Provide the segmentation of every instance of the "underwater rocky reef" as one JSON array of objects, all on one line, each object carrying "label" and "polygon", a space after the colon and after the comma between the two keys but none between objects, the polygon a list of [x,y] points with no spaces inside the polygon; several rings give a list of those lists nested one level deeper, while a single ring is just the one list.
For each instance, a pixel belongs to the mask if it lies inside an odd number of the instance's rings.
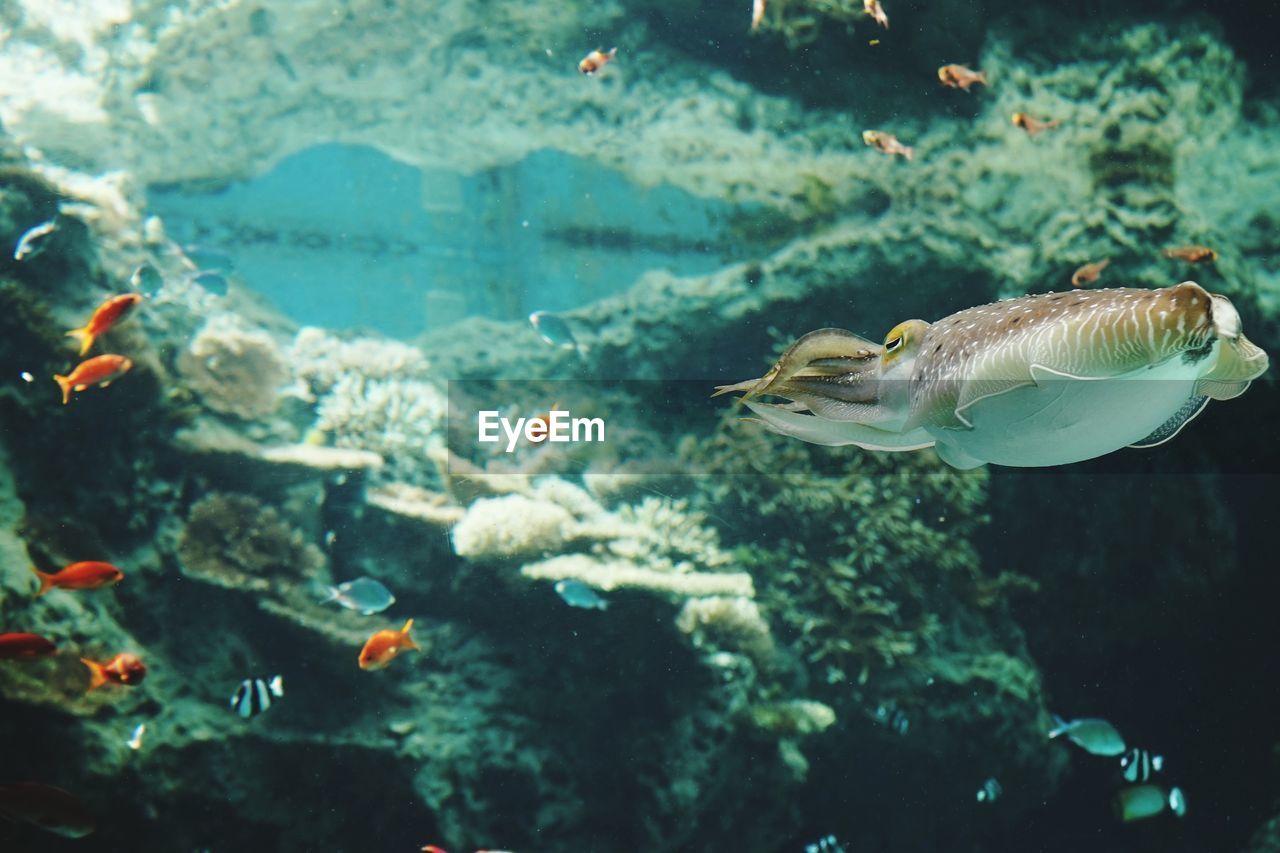
[{"label": "underwater rocky reef", "polygon": [[[1268,374],[1237,400],[1213,405],[1175,442],[1054,469],[950,468],[934,454],[820,447],[754,428],[713,387],[761,372],[801,333],[835,324],[875,336],[907,317],[934,319],[996,299],[1070,288],[1072,269],[1108,257],[1100,285],[1161,288],[1189,278],[1231,299],[1254,344],[1280,353],[1280,106],[1264,4],[1113,2],[1088,8],[997,0],[887,0],[888,30],[848,0],[770,0],[755,31],[743,3],[174,0],[18,0],[0,7],[0,246],[0,344],[0,631],[39,634],[59,651],[0,654],[0,850],[251,850],[770,851],[895,851],[1105,853],[1280,850],[1274,547],[1279,399]],[[621,191],[592,203],[622,211],[665,189],[707,202],[716,233],[688,239],[711,271],[651,269],[604,292],[571,290],[575,345],[547,346],[525,319],[532,283],[464,281],[450,303],[486,307],[409,337],[308,323],[273,305],[269,282],[202,268],[151,205],[165,191],[223,191],[315,145],[370,146],[411,167],[485,176],[500,204],[512,203],[507,168],[548,151],[614,174]],[[1126,824],[1111,813],[1123,768],[1055,736],[1057,718],[1105,718],[1164,762],[1187,811]],[[530,416],[561,405],[611,421],[606,445],[483,453],[460,414],[495,398],[502,411]],[[127,374],[61,401],[52,378],[77,364],[75,330],[109,297],[135,289],[147,298],[100,337],[97,351],[128,356]],[[666,238],[593,222],[586,218],[537,239],[636,255]],[[36,575],[79,561],[109,561],[125,578],[106,589],[42,589]],[[991,80],[970,92],[939,90],[936,67],[966,60]],[[141,684],[121,664],[93,691],[82,658],[105,664],[126,652],[146,663]],[[29,781],[65,788],[89,817],[59,801],[18,807]],[[862,132],[881,126],[914,148],[910,162],[865,146]],[[591,78],[574,70],[582,54],[618,44],[617,59]],[[1192,265],[1162,248],[1212,245],[1216,261]],[[1062,124],[1034,135],[1009,120],[1019,112]],[[254,225],[269,254],[286,238]]]}]

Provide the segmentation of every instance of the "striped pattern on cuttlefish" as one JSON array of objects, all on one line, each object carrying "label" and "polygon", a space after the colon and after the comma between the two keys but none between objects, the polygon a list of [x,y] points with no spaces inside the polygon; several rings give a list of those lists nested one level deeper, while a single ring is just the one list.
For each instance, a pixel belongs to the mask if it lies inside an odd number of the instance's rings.
[{"label": "striped pattern on cuttlefish", "polygon": [[[1238,397],[1268,366],[1268,355],[1243,336],[1239,315],[1227,297],[1210,294],[1193,281],[1158,290],[1121,288],[1028,296],[967,309],[932,323],[913,319],[895,326],[880,346],[841,329],[823,329],[800,338],[763,378],[721,387],[716,393],[742,392],[745,404],[772,430],[815,443],[883,450],[911,450],[932,447],[953,467],[968,468],[987,463],[1032,467],[1082,461],[1128,446],[1152,446],[1169,440],[1211,400]],[[782,406],[761,401],[765,394],[790,401]]]}]

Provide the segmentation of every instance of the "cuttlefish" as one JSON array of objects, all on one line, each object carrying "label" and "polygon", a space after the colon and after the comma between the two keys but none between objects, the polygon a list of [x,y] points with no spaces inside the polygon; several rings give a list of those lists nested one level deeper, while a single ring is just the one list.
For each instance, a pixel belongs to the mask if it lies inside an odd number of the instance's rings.
[{"label": "cuttlefish", "polygon": [[[879,345],[841,329],[821,329],[799,338],[763,378],[717,388],[717,394],[742,392],[742,401],[773,431],[825,446],[854,445],[871,450],[904,451],[932,447],[946,463],[965,470],[987,463],[1024,467],[1051,466],[1091,459],[1125,447],[1151,447],[1171,439],[1212,400],[1238,397],[1268,366],[1268,355],[1242,335],[1240,316],[1230,301],[1190,281],[1158,290],[1124,288],[1024,296],[964,310],[932,323],[914,319],[896,325]],[[757,399],[769,395],[789,402],[774,405]]]}]

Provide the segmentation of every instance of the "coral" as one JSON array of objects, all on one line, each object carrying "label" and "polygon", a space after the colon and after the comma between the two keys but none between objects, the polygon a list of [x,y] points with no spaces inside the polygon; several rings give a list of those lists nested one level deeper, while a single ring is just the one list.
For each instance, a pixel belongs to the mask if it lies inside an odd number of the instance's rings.
[{"label": "coral", "polygon": [[708,646],[732,649],[747,655],[758,665],[768,664],[773,658],[775,646],[768,624],[764,619],[757,603],[745,597],[708,597],[704,598],[691,598],[685,602],[675,620],[676,628],[690,638],[695,647],[702,648]]},{"label": "coral", "polygon": [[398,378],[424,378],[429,365],[420,349],[399,342],[373,338],[343,339],[315,327],[304,327],[298,331],[290,349],[290,361],[294,366],[295,374],[304,384],[312,399],[317,399],[331,392],[340,381],[356,376],[371,380]]},{"label": "coral", "polygon": [[564,546],[571,539],[574,517],[568,510],[554,503],[539,501],[519,495],[509,495],[502,497],[482,499],[472,504],[452,531],[452,539],[455,551],[459,556],[473,560],[515,559],[546,554]]},{"label": "coral", "polygon": [[836,721],[836,713],[831,707],[818,701],[797,699],[779,702],[753,705],[749,710],[752,723],[758,728],[776,735],[792,737],[809,735],[822,732],[831,727]]},{"label": "coral", "polygon": [[521,568],[521,575],[527,579],[553,581],[572,579],[604,591],[622,588],[638,589],[677,597],[726,596],[751,597],[755,594],[751,576],[740,572],[663,571],[624,561],[601,559],[584,554],[568,554],[525,565]]},{"label": "coral", "polygon": [[[390,483],[366,492],[366,502],[395,516],[416,520],[433,528],[451,528],[463,519],[465,512],[461,507],[449,505],[446,496],[404,483]],[[482,547],[476,542],[467,547]]]},{"label": "coral", "polygon": [[324,555],[314,546],[303,541],[301,534],[289,526],[276,510],[247,495],[215,493],[200,500],[192,506],[178,544],[178,556],[186,576],[231,589],[268,590],[279,584],[314,577],[325,565]]},{"label": "coral", "polygon": [[190,388],[199,394],[206,406],[215,411],[248,420],[260,419],[274,411],[279,401],[280,388],[289,380],[289,370],[279,346],[267,332],[250,328],[234,314],[219,314],[208,321],[177,360],[177,368]]}]

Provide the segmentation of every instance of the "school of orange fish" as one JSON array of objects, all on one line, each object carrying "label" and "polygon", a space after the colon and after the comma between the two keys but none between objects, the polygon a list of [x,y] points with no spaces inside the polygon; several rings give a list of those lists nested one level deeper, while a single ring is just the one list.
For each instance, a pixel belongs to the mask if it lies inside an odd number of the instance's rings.
[{"label": "school of orange fish", "polygon": [[[106,388],[133,368],[133,361],[125,355],[107,353],[84,359],[98,341],[145,299],[140,293],[121,293],[102,302],[84,326],[66,333],[79,341],[78,355],[83,359],[67,375],[54,374],[64,405],[70,404],[73,396],[95,387]],[[78,799],[60,788],[33,782],[0,785],[0,814],[67,837],[82,837],[94,831],[93,818]],[[55,590],[79,592],[117,585],[126,576],[119,568],[105,561],[74,562],[51,574],[31,568],[40,584],[36,598]],[[147,665],[135,654],[122,651],[105,661],[81,658],[88,671],[88,692],[107,685],[139,686],[147,675]],[[399,629],[381,629],[370,636],[357,658],[361,670],[385,669],[403,650],[419,650],[410,635],[414,620],[410,619]],[[0,633],[0,661],[17,662],[44,658],[58,653],[56,644],[43,636],[26,632]],[[986,74],[955,63],[940,67],[936,73],[941,85],[969,92],[973,85],[989,86]],[[864,143],[880,152],[913,161],[915,149],[900,142],[893,133],[869,129],[863,133]],[[1164,250],[1164,256],[1191,264],[1217,261],[1218,253],[1204,246],[1184,246]],[[616,59],[617,48],[592,50],[579,61],[578,71],[592,77]],[[1014,112],[1011,122],[1032,137],[1061,126],[1061,119],[1041,120],[1022,112]],[[1079,287],[1096,282],[1111,260],[1103,259],[1080,266],[1071,276],[1072,286]],[[889,29],[889,18],[879,0],[864,0],[864,13],[882,28]],[[753,0],[751,30],[757,30],[765,16],[767,0]],[[442,848],[428,843],[420,849],[426,853],[446,853]],[[501,853],[505,851],[475,851],[479,853]]]}]

